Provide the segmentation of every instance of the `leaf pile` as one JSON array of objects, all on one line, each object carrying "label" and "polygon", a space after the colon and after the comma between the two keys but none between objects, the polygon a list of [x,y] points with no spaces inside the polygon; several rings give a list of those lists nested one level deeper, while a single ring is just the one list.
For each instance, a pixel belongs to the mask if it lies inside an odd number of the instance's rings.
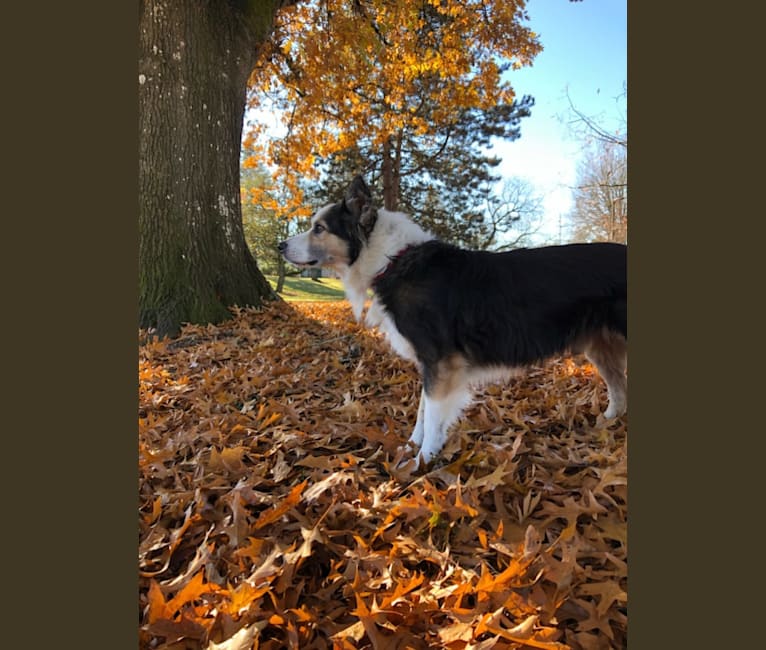
[{"label": "leaf pile", "polygon": [[146,343],[139,348],[139,624],[140,648],[245,650],[250,648],[353,649],[624,648],[627,642],[627,477],[626,418],[607,426],[598,414],[605,408],[605,387],[583,358],[557,360],[503,385],[488,386],[454,429],[440,459],[425,471],[415,469],[404,446],[415,421],[420,385],[414,366],[394,355],[378,335],[355,325],[347,302],[330,303],[274,304],[262,310],[242,310],[222,326],[186,326],[177,340]]}]

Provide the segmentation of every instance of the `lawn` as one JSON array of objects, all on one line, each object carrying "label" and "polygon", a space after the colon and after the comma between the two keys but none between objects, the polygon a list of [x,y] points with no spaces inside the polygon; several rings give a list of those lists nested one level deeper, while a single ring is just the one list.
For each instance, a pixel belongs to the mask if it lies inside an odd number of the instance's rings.
[{"label": "lawn", "polygon": [[[323,278],[317,281],[309,278],[295,277],[286,278],[281,297],[288,301],[332,301],[344,299],[344,294],[342,283],[339,279]],[[276,288],[277,276],[267,276],[268,281],[270,282],[273,288]]]}]

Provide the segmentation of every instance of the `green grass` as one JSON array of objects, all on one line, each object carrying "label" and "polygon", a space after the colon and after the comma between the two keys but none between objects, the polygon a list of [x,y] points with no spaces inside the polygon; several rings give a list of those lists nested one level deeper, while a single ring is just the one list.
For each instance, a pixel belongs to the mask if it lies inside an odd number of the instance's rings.
[{"label": "green grass", "polygon": [[[292,276],[285,279],[283,291],[280,295],[284,299],[288,301],[334,301],[344,299],[344,292],[342,286],[342,282],[338,279],[322,278],[318,281],[306,278]],[[266,276],[273,288],[276,288],[277,276]]]}]

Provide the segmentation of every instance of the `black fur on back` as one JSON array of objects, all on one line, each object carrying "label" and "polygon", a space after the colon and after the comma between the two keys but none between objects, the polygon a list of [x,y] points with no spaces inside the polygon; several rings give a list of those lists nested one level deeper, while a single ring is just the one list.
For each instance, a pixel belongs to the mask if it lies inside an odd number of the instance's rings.
[{"label": "black fur on back", "polygon": [[576,244],[516,250],[502,253],[465,250],[434,240],[406,249],[373,284],[373,289],[402,335],[412,344],[420,361],[427,369],[457,352],[475,366],[517,366],[540,362],[547,358],[570,350],[590,334],[606,329],[627,336],[627,246],[610,243]]}]

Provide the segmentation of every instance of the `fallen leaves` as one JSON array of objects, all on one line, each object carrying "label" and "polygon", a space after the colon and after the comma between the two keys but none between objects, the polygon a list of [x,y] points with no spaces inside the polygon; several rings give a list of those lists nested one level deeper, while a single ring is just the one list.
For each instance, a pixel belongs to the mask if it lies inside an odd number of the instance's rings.
[{"label": "fallen leaves", "polygon": [[347,303],[275,304],[261,311],[243,310],[222,326],[187,326],[177,340],[147,343],[139,348],[139,631],[141,648],[187,650],[309,648],[445,648],[459,650],[491,648],[623,648],[627,637],[627,460],[625,419],[608,426],[597,416],[605,401],[605,389],[583,358],[555,361],[503,386],[488,386],[454,430],[441,459],[429,470],[419,473],[403,449],[415,419],[421,387],[413,366],[393,355],[378,336],[355,325]]},{"label": "fallen leaves", "polygon": [[299,503],[301,498],[301,494],[306,487],[307,481],[303,481],[302,483],[293,487],[288,495],[277,503],[274,508],[267,511],[262,512],[255,522],[251,525],[254,531],[277,521],[291,509]]}]

